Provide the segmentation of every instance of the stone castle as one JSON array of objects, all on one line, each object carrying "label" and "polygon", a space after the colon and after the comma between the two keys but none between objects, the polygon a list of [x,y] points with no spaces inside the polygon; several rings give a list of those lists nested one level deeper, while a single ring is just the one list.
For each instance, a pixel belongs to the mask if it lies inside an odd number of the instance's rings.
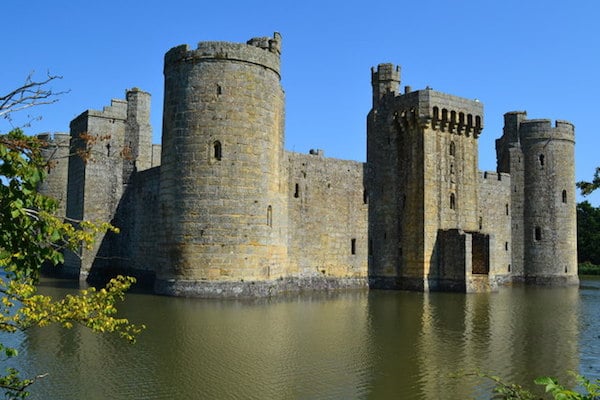
[{"label": "stone castle", "polygon": [[[373,106],[367,117],[367,163],[327,158],[320,149],[301,154],[284,150],[284,92],[280,83],[280,36],[250,39],[247,43],[200,42],[195,50],[183,44],[165,53],[162,145],[152,145],[149,94],[136,88],[126,92],[126,100],[115,100],[101,111],[87,110],[70,123],[70,135],[42,136],[50,141],[46,153],[59,161],[41,190],[61,200],[61,208],[69,218],[110,221],[122,232],[101,236],[94,248],[65,256],[64,273],[86,279],[122,272],[152,280],[156,293],[186,296],[215,297],[259,296],[294,290],[366,287],[421,290],[487,291],[514,281],[539,284],[577,284],[574,154],[574,126],[566,121],[528,120],[525,112],[507,112],[502,137],[496,141],[497,172],[478,171],[478,138],[484,128],[482,103],[427,89],[400,93],[400,67],[385,63],[372,70]],[[74,154],[88,150],[89,162]]]}]

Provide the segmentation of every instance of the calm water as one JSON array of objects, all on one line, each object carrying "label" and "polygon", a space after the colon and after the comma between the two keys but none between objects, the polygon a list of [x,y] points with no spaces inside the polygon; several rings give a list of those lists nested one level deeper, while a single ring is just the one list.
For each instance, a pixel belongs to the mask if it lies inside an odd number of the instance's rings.
[{"label": "calm water", "polygon": [[[476,378],[453,378],[452,374],[479,370],[503,376],[508,380],[528,384],[539,375],[555,375],[564,378],[567,370],[579,371],[591,378],[600,378],[600,280],[583,280],[581,288],[542,289],[517,287],[490,294],[417,293],[378,291],[358,291],[334,294],[305,294],[269,300],[249,301],[220,301],[161,297],[144,294],[130,294],[121,309],[124,316],[148,326],[136,345],[131,346],[115,337],[94,335],[81,328],[63,330],[55,327],[32,330],[20,337],[20,368],[31,374],[49,372],[49,376],[34,385],[32,398],[39,399],[485,399],[490,397],[488,383]],[[68,291],[57,281],[44,281],[43,292],[59,295]]]}]

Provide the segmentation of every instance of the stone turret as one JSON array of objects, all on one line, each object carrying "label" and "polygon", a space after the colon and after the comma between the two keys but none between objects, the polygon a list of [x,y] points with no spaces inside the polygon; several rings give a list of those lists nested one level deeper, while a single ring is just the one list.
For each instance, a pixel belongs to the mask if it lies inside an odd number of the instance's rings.
[{"label": "stone turret", "polygon": [[521,122],[519,132],[524,158],[524,209],[525,281],[544,284],[578,284],[577,266],[575,180],[574,161],[574,128],[571,123],[564,121],[557,121],[553,127],[550,120],[526,120]]},{"label": "stone turret", "polygon": [[191,50],[185,45],[173,48],[165,55],[165,90],[160,188],[160,202],[164,228],[164,245],[166,257],[158,274],[157,288],[158,292],[211,296],[211,291],[235,295],[246,291],[251,282],[272,280],[282,276],[286,263],[287,212],[286,193],[281,170],[283,158],[284,94],[280,84],[280,35],[275,33],[274,37],[250,39],[247,44],[223,42],[200,42],[197,49]]},{"label": "stone turret", "polygon": [[[429,89],[414,91],[406,90],[406,94],[398,95],[399,69],[389,64],[381,64],[372,73],[374,107],[369,114],[367,126],[367,162],[369,166],[369,239],[372,250],[369,271],[372,286],[397,287],[422,290],[437,289],[450,289],[467,290],[466,262],[469,266],[473,259],[470,254],[452,259],[450,248],[443,250],[440,243],[471,243],[472,238],[459,237],[454,242],[448,235],[478,231],[478,198],[479,176],[477,156],[477,139],[483,127],[483,106],[479,102],[445,94]],[[476,270],[489,271],[487,243],[485,236],[481,241],[481,257],[473,262],[479,265]],[[468,252],[464,246],[459,251]]]}]

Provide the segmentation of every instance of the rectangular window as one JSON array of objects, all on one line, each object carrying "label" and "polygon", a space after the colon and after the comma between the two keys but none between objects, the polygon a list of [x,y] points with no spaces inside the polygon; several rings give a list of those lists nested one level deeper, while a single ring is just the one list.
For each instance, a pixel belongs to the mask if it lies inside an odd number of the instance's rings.
[{"label": "rectangular window", "polygon": [[356,240],[357,239],[353,238],[351,240],[351,254],[354,255],[356,254]]}]

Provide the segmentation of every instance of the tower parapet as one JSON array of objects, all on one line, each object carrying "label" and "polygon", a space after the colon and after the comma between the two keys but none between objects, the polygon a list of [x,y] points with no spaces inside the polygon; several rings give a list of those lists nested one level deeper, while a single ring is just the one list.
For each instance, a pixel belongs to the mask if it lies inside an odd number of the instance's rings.
[{"label": "tower parapet", "polygon": [[173,48],[166,53],[164,62],[165,74],[174,65],[185,63],[194,63],[214,60],[249,63],[262,66],[271,70],[280,76],[280,61],[281,35],[276,32],[272,38],[254,38],[249,40],[246,44],[238,43],[215,41],[205,41],[199,42],[196,50],[191,50],[187,44],[178,46]]},{"label": "tower parapet", "polygon": [[520,126],[520,137],[521,141],[530,140],[546,139],[553,140],[566,140],[574,143],[574,125],[568,121],[560,120],[556,120],[553,127],[551,119],[533,119],[531,120],[522,120]]}]

